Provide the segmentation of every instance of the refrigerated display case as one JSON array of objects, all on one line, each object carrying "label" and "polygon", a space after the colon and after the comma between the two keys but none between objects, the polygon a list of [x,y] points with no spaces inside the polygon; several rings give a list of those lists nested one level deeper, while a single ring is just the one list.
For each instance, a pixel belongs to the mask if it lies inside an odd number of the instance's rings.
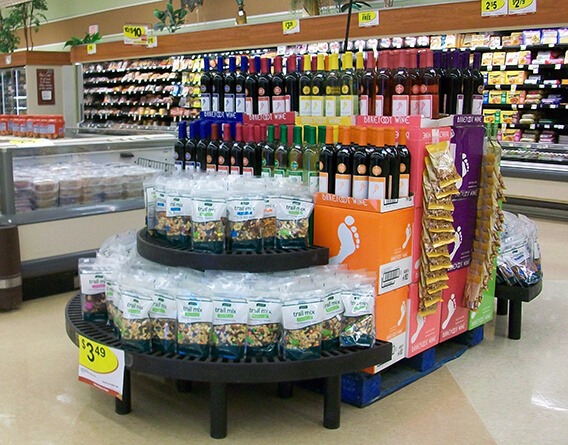
[{"label": "refrigerated display case", "polygon": [[27,114],[27,90],[25,69],[21,67],[20,68],[4,69],[0,71],[2,99],[2,114],[7,114],[16,115]]}]

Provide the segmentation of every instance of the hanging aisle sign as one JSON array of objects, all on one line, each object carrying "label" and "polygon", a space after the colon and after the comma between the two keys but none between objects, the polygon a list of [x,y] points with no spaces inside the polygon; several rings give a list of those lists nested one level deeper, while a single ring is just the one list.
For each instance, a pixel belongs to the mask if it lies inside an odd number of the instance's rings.
[{"label": "hanging aisle sign", "polygon": [[379,25],[379,11],[368,11],[364,12],[358,12],[358,23],[359,27],[370,27]]},{"label": "hanging aisle sign", "polygon": [[298,33],[300,32],[300,20],[294,19],[292,20],[287,20],[282,22],[283,32],[284,35]]},{"label": "hanging aisle sign", "polygon": [[122,400],[125,360],[124,351],[106,346],[79,335],[78,337],[79,345],[79,357],[78,380],[95,387]]},{"label": "hanging aisle sign", "polygon": [[125,24],[123,27],[123,33],[124,43],[128,45],[148,45],[148,25],[136,24]]},{"label": "hanging aisle sign", "polygon": [[525,14],[532,13],[536,13],[537,7],[537,0],[508,0],[509,12],[507,12],[511,15]]},{"label": "hanging aisle sign", "polygon": [[498,16],[507,15],[508,11],[507,2],[509,0],[481,0],[481,17],[491,17]]}]

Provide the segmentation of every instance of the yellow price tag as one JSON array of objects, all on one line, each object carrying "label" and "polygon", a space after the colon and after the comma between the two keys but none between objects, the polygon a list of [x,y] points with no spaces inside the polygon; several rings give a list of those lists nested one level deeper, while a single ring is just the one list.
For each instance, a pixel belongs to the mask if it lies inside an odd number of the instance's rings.
[{"label": "yellow price tag", "polygon": [[87,54],[90,55],[96,54],[96,44],[87,44]]},{"label": "yellow price tag", "polygon": [[503,15],[507,15],[507,5],[506,0],[481,0],[481,13],[482,17],[487,17]]},{"label": "yellow price tag", "polygon": [[536,13],[536,0],[508,0],[509,12],[510,15],[524,14],[531,13]]},{"label": "yellow price tag", "polygon": [[296,19],[292,19],[294,20],[287,20],[282,22],[283,33],[286,35],[286,34],[290,34],[299,33],[300,31],[300,21]]},{"label": "yellow price tag", "polygon": [[150,48],[157,47],[158,43],[158,39],[157,36],[149,36],[148,39],[148,44],[147,42],[148,48]]},{"label": "yellow price tag", "polygon": [[366,11],[364,12],[358,12],[358,19],[359,27],[364,27],[379,26],[379,11]]},{"label": "yellow price tag", "polygon": [[108,347],[82,336],[79,336],[79,349],[80,353],[79,358],[79,364],[99,374],[109,374],[117,370],[119,363],[118,359],[112,350]]},{"label": "yellow price tag", "polygon": [[124,37],[131,39],[138,39],[146,35],[147,33],[147,27],[145,26],[140,26],[124,25],[123,28],[123,33]]}]

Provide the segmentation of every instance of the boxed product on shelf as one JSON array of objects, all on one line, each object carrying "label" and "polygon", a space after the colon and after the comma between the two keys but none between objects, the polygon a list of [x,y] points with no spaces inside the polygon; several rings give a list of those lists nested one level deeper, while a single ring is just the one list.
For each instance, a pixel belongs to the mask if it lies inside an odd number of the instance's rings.
[{"label": "boxed product on shelf", "polygon": [[539,45],[541,42],[541,30],[526,30],[522,32],[522,44],[527,45]]},{"label": "boxed product on shelf", "polygon": [[481,65],[484,66],[492,65],[493,63],[493,53],[489,52],[484,52],[482,55]]},{"label": "boxed product on shelf", "polygon": [[503,91],[493,90],[489,92],[488,99],[488,103],[491,104],[495,104],[499,105],[502,104],[506,104],[506,102],[507,92]]},{"label": "boxed product on shelf", "polygon": [[502,36],[502,45],[505,46],[518,46],[522,44],[523,42],[523,34],[520,32],[513,32],[509,35]]},{"label": "boxed product on shelf", "polygon": [[507,52],[506,55],[505,64],[508,65],[518,65],[519,63],[519,52]]},{"label": "boxed product on shelf", "polygon": [[467,268],[448,272],[449,279],[447,283],[448,288],[442,291],[442,295],[443,301],[440,305],[440,343],[458,335],[468,330],[469,310],[465,308],[463,302],[464,292],[467,276]]},{"label": "boxed product on shelf", "polygon": [[314,221],[314,244],[329,247],[330,257],[329,264],[344,264],[354,270],[361,268],[379,272],[378,294],[382,294],[409,284],[411,280],[411,250],[412,227],[414,212],[414,202],[412,197],[398,200],[388,200],[382,201],[362,199],[357,199],[322,193],[318,193],[315,198]]},{"label": "boxed product on shelf", "polygon": [[419,304],[419,284],[411,284],[409,287],[409,297],[407,301],[407,340],[406,357],[410,358],[438,344],[440,339],[440,328],[441,312],[439,308],[439,303],[437,303],[433,311],[428,315],[421,315],[418,308]]},{"label": "boxed product on shelf", "polygon": [[405,286],[375,297],[375,326],[377,339],[390,342],[393,346],[392,358],[388,362],[368,368],[363,371],[374,374],[405,358],[406,354],[407,332],[407,301],[409,293],[409,287]]},{"label": "boxed product on shelf", "polygon": [[505,71],[505,81],[504,83],[512,85],[521,85],[525,83],[527,72],[525,71]]},{"label": "boxed product on shelf", "polygon": [[483,114],[484,120],[484,124],[501,123],[500,116],[501,111],[497,109],[483,109]]},{"label": "boxed product on shelf", "polygon": [[506,53],[502,51],[495,51],[497,52],[493,52],[492,64],[495,65],[504,65],[506,60]]},{"label": "boxed product on shelf", "polygon": [[540,43],[543,44],[557,44],[558,40],[558,30],[556,29],[543,29],[541,33],[541,39]]},{"label": "boxed product on shelf", "polygon": [[519,55],[518,62],[519,65],[528,65],[532,63],[532,52],[528,50],[523,50],[525,51],[519,51]]},{"label": "boxed product on shelf", "polygon": [[505,97],[506,95],[505,103],[508,104],[524,104],[526,99],[527,93],[526,91],[506,91]]},{"label": "boxed product on shelf", "polygon": [[501,71],[489,71],[487,77],[487,84],[490,85],[496,85],[505,84],[506,82],[506,76],[505,72]]}]

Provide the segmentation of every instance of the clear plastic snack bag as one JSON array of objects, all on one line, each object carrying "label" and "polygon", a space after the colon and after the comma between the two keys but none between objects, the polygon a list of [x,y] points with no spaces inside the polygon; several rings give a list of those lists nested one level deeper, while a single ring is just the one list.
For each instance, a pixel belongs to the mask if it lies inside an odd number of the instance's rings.
[{"label": "clear plastic snack bag", "polygon": [[311,195],[301,194],[294,195],[283,195],[278,200],[276,208],[276,247],[282,249],[290,249],[305,248],[309,246],[309,235],[310,219],[314,206]]},{"label": "clear plastic snack bag", "polygon": [[154,290],[153,297],[153,303],[149,312],[151,323],[152,334],[151,332],[152,346],[152,350],[168,353],[176,352],[177,347],[176,343],[177,325],[177,307],[175,297],[171,289],[158,287]]},{"label": "clear plastic snack bag", "polygon": [[246,341],[247,342],[246,355],[250,357],[261,356],[276,356],[278,353],[278,344],[281,332],[282,314],[282,302],[277,298],[254,296],[248,299],[248,327]]},{"label": "clear plastic snack bag", "polygon": [[345,308],[344,317],[342,324],[342,330],[340,336],[340,346],[345,347],[355,346],[368,347],[372,347],[375,342],[375,321],[374,317],[375,297],[375,277],[356,277],[357,282],[350,286],[342,293],[342,297]]},{"label": "clear plastic snack bag", "polygon": [[217,253],[223,253],[225,249],[225,230],[226,210],[227,206],[224,191],[220,189],[209,191],[202,189],[195,192],[192,202],[192,242],[193,250],[198,252]]},{"label": "clear plastic snack bag", "polygon": [[166,191],[171,177],[167,176],[160,176],[156,178],[155,185],[154,221],[154,231],[153,235],[159,238],[166,239],[167,233],[166,234],[167,218],[167,195]]},{"label": "clear plastic snack bag", "polygon": [[213,323],[211,339],[211,353],[213,357],[219,357],[233,359],[239,359],[245,357],[247,332],[248,310],[247,302],[244,298],[226,297],[213,297]]},{"label": "clear plastic snack bag", "polygon": [[144,290],[129,286],[122,289],[121,295],[122,317],[120,327],[120,337],[121,345],[126,349],[142,352],[150,352],[152,349],[151,332],[151,320],[149,316],[149,312],[153,304],[153,301],[147,290]]},{"label": "clear plastic snack bag", "polygon": [[275,187],[269,185],[264,196],[265,203],[261,229],[263,241],[263,249],[274,249],[276,244],[275,238],[276,236],[276,209],[279,196]]},{"label": "clear plastic snack bag", "polygon": [[105,274],[109,269],[94,258],[81,258],[78,262],[78,267],[81,292],[80,292],[83,317],[84,321],[102,322],[106,322],[108,316],[106,304],[106,287]]},{"label": "clear plastic snack bag", "polygon": [[157,199],[156,188],[156,177],[152,177],[144,181],[143,185],[146,216],[145,218],[146,226],[148,234],[153,236],[156,225],[156,203]]},{"label": "clear plastic snack bag", "polygon": [[296,360],[302,360],[319,358],[321,355],[321,329],[324,315],[323,302],[319,296],[313,297],[293,294],[289,294],[284,297],[282,309],[283,325],[283,331],[281,339],[281,348],[282,354],[285,359]]},{"label": "clear plastic snack bag", "polygon": [[262,221],[264,214],[265,202],[263,196],[252,194],[234,194],[227,199],[228,227],[228,249],[234,251],[251,251],[260,252],[262,249]]},{"label": "clear plastic snack bag", "polygon": [[180,292],[176,295],[177,315],[177,347],[178,353],[200,358],[207,358],[210,354],[210,342],[213,312],[213,304],[211,299],[200,292]]},{"label": "clear plastic snack bag", "polygon": [[342,321],[345,308],[341,296],[341,290],[338,286],[334,286],[327,291],[323,299],[324,311],[324,319],[322,325],[322,346],[323,350],[328,350],[337,349],[339,346],[339,338],[342,327]]},{"label": "clear plastic snack bag", "polygon": [[166,203],[166,235],[167,239],[171,244],[188,249],[191,247],[191,218],[192,210],[191,181],[185,178],[181,178],[172,182],[167,190]]}]

